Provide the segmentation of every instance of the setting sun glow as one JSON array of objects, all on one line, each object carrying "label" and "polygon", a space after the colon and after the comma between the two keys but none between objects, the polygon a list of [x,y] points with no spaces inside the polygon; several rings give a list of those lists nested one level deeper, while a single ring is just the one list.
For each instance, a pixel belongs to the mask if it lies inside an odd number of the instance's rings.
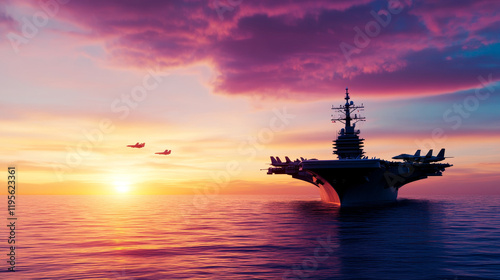
[{"label": "setting sun glow", "polygon": [[113,183],[115,187],[115,191],[119,193],[126,193],[130,191],[130,183],[128,182],[120,181],[116,181]]}]

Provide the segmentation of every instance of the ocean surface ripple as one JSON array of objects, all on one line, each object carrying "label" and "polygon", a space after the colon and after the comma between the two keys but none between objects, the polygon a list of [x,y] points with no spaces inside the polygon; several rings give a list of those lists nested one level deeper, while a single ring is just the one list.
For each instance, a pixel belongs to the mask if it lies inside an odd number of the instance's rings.
[{"label": "ocean surface ripple", "polygon": [[[334,205],[322,202],[315,196],[229,196],[225,195],[205,197],[185,196],[19,196],[18,205],[16,272],[6,272],[7,264],[0,274],[0,279],[399,279],[500,279],[500,196],[436,196],[400,198],[396,204],[381,207],[341,209]],[[2,242],[2,252],[7,251],[7,242]]]}]

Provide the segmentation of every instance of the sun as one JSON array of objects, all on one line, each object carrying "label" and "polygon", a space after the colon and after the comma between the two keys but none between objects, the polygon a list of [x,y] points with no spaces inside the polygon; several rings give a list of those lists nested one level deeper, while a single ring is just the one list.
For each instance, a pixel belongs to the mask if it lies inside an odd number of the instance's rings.
[{"label": "sun", "polygon": [[128,193],[130,190],[130,183],[125,181],[114,181],[113,183],[115,187],[115,191],[119,193]]}]

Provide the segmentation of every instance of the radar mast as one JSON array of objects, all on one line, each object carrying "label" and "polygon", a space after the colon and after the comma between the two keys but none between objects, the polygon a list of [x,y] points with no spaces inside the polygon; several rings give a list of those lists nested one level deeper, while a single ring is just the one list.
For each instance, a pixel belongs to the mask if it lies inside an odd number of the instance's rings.
[{"label": "radar mast", "polygon": [[[332,106],[332,110],[336,111],[341,114],[336,118],[332,118],[332,122],[338,121],[345,124],[345,128],[339,132],[340,135],[349,134],[359,134],[359,130],[355,131],[355,124],[360,121],[366,121],[366,118],[359,115],[353,112],[358,111],[364,111],[364,105],[362,104],[359,106],[355,105],[353,101],[349,101],[350,99],[349,95],[348,88],[346,88],[346,97],[344,98],[346,101],[345,105],[341,105],[338,107]],[[355,115],[352,118],[352,112]]]},{"label": "radar mast", "polygon": [[332,114],[332,122],[334,123],[338,121],[345,124],[345,127],[340,130],[337,140],[334,140],[334,149],[333,153],[337,155],[339,159],[345,159],[349,158],[354,159],[361,159],[364,153],[362,149],[364,139],[360,139],[357,135],[361,132],[359,130],[355,130],[355,126],[357,122],[367,120],[354,112],[364,111],[364,105],[362,104],[359,106],[354,104],[354,102],[350,100],[348,88],[346,88],[345,97],[346,103],[337,107],[332,106],[332,110],[336,111],[340,113],[338,117],[334,118]]}]

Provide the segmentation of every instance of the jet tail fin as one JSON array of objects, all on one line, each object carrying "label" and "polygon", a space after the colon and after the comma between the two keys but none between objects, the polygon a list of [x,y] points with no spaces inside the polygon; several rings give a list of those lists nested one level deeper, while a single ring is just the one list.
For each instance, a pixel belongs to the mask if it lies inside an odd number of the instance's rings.
[{"label": "jet tail fin", "polygon": [[433,149],[430,149],[428,153],[427,153],[425,157],[428,158],[432,157]]},{"label": "jet tail fin", "polygon": [[421,150],[420,149],[415,152],[414,157],[420,157],[420,154]]},{"label": "jet tail fin", "polygon": [[437,158],[444,158],[445,153],[445,149],[443,149],[445,148],[441,149],[437,156]]},{"label": "jet tail fin", "polygon": [[286,162],[287,163],[291,163],[291,161],[288,156],[285,156]]},{"label": "jet tail fin", "polygon": [[277,163],[276,159],[272,156],[270,156],[271,162],[272,165],[276,165]]},{"label": "jet tail fin", "polygon": [[281,159],[278,157],[276,157],[277,162],[280,164],[282,163]]}]

